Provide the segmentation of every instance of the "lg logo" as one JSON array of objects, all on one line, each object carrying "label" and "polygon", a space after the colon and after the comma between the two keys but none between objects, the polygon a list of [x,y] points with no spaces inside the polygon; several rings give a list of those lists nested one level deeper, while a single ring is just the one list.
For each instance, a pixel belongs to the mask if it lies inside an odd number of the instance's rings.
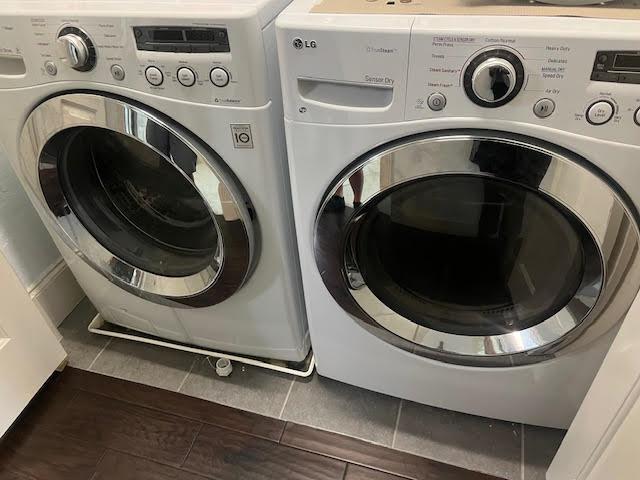
[{"label": "lg logo", "polygon": [[302,50],[304,48],[317,48],[317,42],[313,40],[310,41],[301,39],[302,38],[295,38],[292,43],[293,43],[294,48],[298,50]]}]

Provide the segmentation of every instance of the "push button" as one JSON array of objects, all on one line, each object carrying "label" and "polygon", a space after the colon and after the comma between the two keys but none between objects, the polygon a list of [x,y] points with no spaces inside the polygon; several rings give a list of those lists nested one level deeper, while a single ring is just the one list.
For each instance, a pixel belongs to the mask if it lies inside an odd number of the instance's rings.
[{"label": "push button", "polygon": [[185,67],[182,67],[177,70],[177,79],[182,85],[186,87],[190,87],[194,85],[196,81],[195,73],[189,68]]},{"label": "push button", "polygon": [[548,98],[544,98],[539,100],[534,104],[533,111],[536,116],[540,118],[544,118],[548,117],[553,113],[555,109],[555,105],[554,101]]},{"label": "push button", "polygon": [[146,79],[150,84],[154,86],[158,86],[162,84],[164,79],[161,70],[154,66],[149,66],[145,71],[145,75]]},{"label": "push button", "polygon": [[223,68],[219,67],[214,67],[210,72],[210,79],[213,84],[218,87],[224,87],[229,84],[230,78],[229,73]]},{"label": "push button", "polygon": [[57,75],[57,67],[54,62],[50,61],[46,61],[44,65],[45,70],[50,76],[54,76]]},{"label": "push button", "polygon": [[111,66],[110,70],[112,75],[114,79],[120,81],[124,80],[125,76],[125,71],[124,69],[121,65],[115,64]]},{"label": "push button", "polygon": [[446,97],[442,93],[436,92],[438,93],[433,93],[429,96],[427,100],[427,104],[431,110],[436,111],[440,111],[445,108],[446,102]]},{"label": "push button", "polygon": [[610,121],[613,116],[614,112],[614,108],[612,102],[601,100],[603,101],[598,101],[593,104],[587,109],[586,116],[588,122],[594,125],[602,125]]}]

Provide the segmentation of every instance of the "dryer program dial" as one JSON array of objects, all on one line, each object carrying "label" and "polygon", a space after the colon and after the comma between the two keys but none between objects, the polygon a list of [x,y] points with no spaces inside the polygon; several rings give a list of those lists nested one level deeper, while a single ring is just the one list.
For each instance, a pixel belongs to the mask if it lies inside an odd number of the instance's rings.
[{"label": "dryer program dial", "polygon": [[69,26],[60,30],[57,40],[57,45],[64,63],[68,64],[72,68],[78,71],[89,71],[94,68],[96,61],[96,51],[93,43],[87,34],[79,28]]},{"label": "dryer program dial", "polygon": [[492,49],[480,53],[470,61],[465,70],[463,78],[463,83],[466,94],[475,104],[488,108],[494,108],[504,105],[513,99],[521,90],[524,80],[524,67],[519,57],[511,51],[504,49]]}]

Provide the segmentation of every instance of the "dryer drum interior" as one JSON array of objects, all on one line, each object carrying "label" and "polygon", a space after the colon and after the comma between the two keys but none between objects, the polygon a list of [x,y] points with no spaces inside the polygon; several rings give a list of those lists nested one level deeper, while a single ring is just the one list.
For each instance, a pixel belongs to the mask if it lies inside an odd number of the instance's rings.
[{"label": "dryer drum interior", "polygon": [[[475,365],[508,366],[544,360],[559,350],[599,317],[623,281],[638,281],[637,269],[629,273],[627,266],[635,265],[639,237],[636,224],[629,210],[613,188],[582,159],[562,149],[529,138],[498,132],[464,131],[417,136],[397,141],[362,157],[329,189],[316,221],[316,260],[324,281],[334,298],[370,331],[409,351],[450,362]],[[337,208],[331,196],[343,194],[346,206]]]},{"label": "dryer drum interior", "polygon": [[27,170],[35,165],[38,182],[37,188],[65,242],[101,273],[136,294],[160,303],[197,306],[212,305],[225,299],[242,286],[254,261],[254,228],[250,213],[250,202],[219,156],[191,134],[155,112],[111,96],[78,93],[55,97],[36,107],[28,119],[21,138],[23,168]]}]

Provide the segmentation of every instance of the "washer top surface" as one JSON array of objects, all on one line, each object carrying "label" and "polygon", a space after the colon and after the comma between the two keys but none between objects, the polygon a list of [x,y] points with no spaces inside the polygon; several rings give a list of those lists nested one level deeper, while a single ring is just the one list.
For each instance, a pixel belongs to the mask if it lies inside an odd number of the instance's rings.
[{"label": "washer top surface", "polygon": [[55,0],[51,1],[41,0],[8,0],[0,4],[0,14],[19,15],[27,13],[49,14],[63,12],[70,14],[89,14],[98,13],[108,15],[125,15],[130,14],[179,18],[198,13],[220,18],[238,16],[245,16],[257,12],[263,26],[270,22],[292,0],[153,0],[149,1],[141,0]]},{"label": "washer top surface", "polygon": [[264,33],[267,27],[290,0],[212,0],[102,1],[36,0],[25,2],[10,1],[0,4],[0,39],[4,61],[0,62],[0,89],[18,88],[69,81],[87,82],[74,88],[95,88],[96,84],[122,86],[139,91],[192,103],[222,107],[257,107],[266,105],[272,98],[279,97],[272,60],[267,60],[267,56],[275,56],[275,51],[266,49],[265,44],[273,42],[271,33]]}]

